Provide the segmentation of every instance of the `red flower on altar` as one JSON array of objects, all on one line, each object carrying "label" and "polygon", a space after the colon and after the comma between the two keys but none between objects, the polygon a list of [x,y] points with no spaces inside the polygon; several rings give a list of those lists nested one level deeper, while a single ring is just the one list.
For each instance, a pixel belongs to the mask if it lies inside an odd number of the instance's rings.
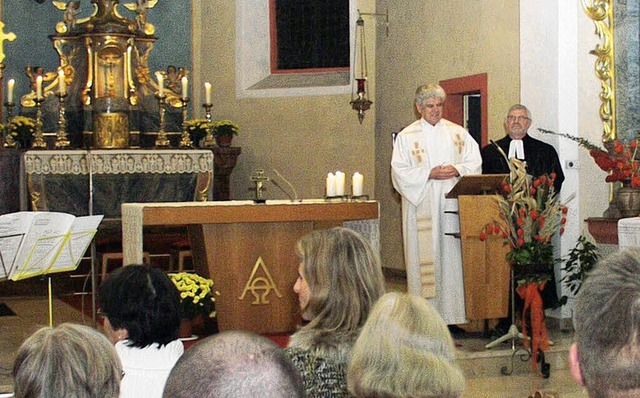
[{"label": "red flower on altar", "polygon": [[607,182],[613,182],[620,181],[633,187],[640,187],[640,172],[639,174],[640,163],[638,149],[638,138],[626,143],[616,139],[605,144],[605,148],[602,148],[581,137],[577,137],[567,134],[559,133],[539,128],[538,130],[543,133],[558,135],[572,140],[578,143],[578,145],[587,149],[599,168],[609,173],[605,180]]}]

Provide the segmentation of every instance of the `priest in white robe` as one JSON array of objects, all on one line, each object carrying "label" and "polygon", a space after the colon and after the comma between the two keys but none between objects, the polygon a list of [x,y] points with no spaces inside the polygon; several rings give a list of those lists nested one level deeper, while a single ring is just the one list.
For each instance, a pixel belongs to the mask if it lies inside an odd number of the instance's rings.
[{"label": "priest in white robe", "polygon": [[409,293],[429,298],[449,326],[466,322],[460,238],[451,235],[460,232],[457,199],[445,199],[445,196],[464,175],[480,174],[482,162],[478,144],[465,129],[441,117],[446,94],[439,85],[431,84],[417,88],[414,104],[422,117],[404,129],[396,136],[391,163],[393,185],[402,197],[404,251]]}]

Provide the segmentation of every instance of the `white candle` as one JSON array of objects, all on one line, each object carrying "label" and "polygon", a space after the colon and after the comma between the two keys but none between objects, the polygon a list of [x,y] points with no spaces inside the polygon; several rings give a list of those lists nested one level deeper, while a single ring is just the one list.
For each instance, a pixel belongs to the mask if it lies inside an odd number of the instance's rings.
[{"label": "white candle", "polygon": [[209,82],[205,82],[204,87],[205,85],[205,104],[210,105],[208,104],[212,104],[212,102],[211,85]]},{"label": "white candle", "polygon": [[188,80],[186,76],[183,76],[181,80],[182,88],[182,98],[184,99],[188,98]]},{"label": "white candle", "polygon": [[7,102],[9,103],[13,103],[13,93],[15,84],[15,80],[14,79],[10,79],[7,84]]},{"label": "white candle", "polygon": [[62,95],[66,94],[66,90],[65,75],[63,70],[59,70],[58,74],[58,78],[59,90],[60,95]]},{"label": "white candle", "polygon": [[37,76],[36,81],[36,98],[40,99],[41,97],[42,99],[42,83],[43,79],[42,76]]},{"label": "white candle", "polygon": [[164,77],[162,73],[157,73],[156,76],[157,76],[158,86],[158,94],[159,96],[163,96],[164,92]]},{"label": "white candle", "polygon": [[326,180],[326,195],[327,197],[331,197],[336,196],[335,187],[335,177],[333,173],[328,173]]},{"label": "white candle", "polygon": [[342,171],[337,171],[335,174],[335,183],[336,189],[335,187],[336,196],[344,196],[345,192],[345,175]]},{"label": "white candle", "polygon": [[363,175],[358,172],[355,172],[352,177],[352,195],[355,196],[362,196],[363,194]]}]

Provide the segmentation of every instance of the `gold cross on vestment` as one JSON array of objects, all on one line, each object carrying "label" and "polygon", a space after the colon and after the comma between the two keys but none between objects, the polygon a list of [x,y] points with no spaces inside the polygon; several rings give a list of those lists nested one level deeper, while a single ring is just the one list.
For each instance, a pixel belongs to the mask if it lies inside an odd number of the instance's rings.
[{"label": "gold cross on vestment", "polygon": [[412,156],[414,156],[419,164],[423,163],[422,162],[422,156],[424,153],[425,152],[424,149],[419,147],[419,143],[418,142],[414,142],[414,148],[411,152]]},{"label": "gold cross on vestment", "polygon": [[0,23],[0,63],[3,63],[5,58],[4,47],[4,41],[7,40],[11,42],[15,40],[16,39],[16,35],[12,32],[6,33],[4,33],[4,29],[5,25],[1,20]]},{"label": "gold cross on vestment", "polygon": [[458,153],[461,154],[465,144],[463,139],[462,138],[459,134],[456,134],[456,137],[454,141],[454,144],[458,150]]}]

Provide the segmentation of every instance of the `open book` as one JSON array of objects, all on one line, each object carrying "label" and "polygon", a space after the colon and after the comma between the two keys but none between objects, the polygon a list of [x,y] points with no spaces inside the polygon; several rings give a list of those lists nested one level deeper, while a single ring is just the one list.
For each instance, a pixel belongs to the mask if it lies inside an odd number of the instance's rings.
[{"label": "open book", "polygon": [[0,280],[6,279],[17,280],[29,278],[34,276],[73,270],[77,267],[92,240],[103,217],[102,215],[77,217],[70,214],[55,212],[19,212],[0,215]]}]

